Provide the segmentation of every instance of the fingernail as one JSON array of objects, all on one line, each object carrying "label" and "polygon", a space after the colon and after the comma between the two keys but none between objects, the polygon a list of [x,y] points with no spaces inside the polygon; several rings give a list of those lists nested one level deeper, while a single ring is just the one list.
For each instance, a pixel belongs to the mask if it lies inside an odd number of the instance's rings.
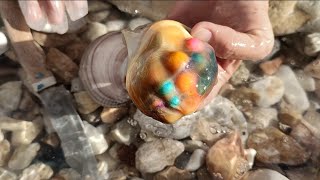
[{"label": "fingernail", "polygon": [[212,35],[212,34],[209,30],[202,28],[199,29],[193,33],[193,37],[194,37],[200,40],[207,42],[211,39]]}]

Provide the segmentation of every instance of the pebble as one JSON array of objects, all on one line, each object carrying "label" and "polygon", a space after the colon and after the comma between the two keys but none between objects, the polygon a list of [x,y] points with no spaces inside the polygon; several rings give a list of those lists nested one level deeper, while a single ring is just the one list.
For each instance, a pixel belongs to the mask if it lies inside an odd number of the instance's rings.
[{"label": "pebble", "polygon": [[78,172],[71,168],[64,168],[66,169],[62,169],[57,173],[58,174],[54,177],[61,178],[61,180],[76,180],[81,179],[81,175]]},{"label": "pebble", "polygon": [[50,48],[47,54],[46,63],[47,63],[47,67],[57,76],[67,83],[70,83],[72,79],[76,78],[78,75],[79,68],[77,64],[76,64],[66,55],[59,50],[55,48]]},{"label": "pebble", "polygon": [[80,114],[81,119],[88,122],[89,123],[95,125],[101,122],[100,114],[102,110],[102,107],[99,107],[99,108],[94,111],[94,112],[87,114]]},{"label": "pebble", "polygon": [[283,83],[282,80],[277,77],[273,76],[269,76],[250,84],[250,87],[255,90],[258,95],[259,95],[259,99],[257,101],[257,105],[261,107],[268,107],[280,101],[284,94],[285,88]]},{"label": "pebble", "polygon": [[83,38],[88,41],[91,42],[98,38],[99,37],[107,33],[108,31],[105,25],[101,23],[97,22],[90,22],[89,24],[88,22],[88,27],[87,31],[83,34]]},{"label": "pebble", "polygon": [[290,67],[285,65],[282,65],[279,69],[279,70],[276,74],[276,76],[282,80],[285,88],[284,93],[284,97],[287,103],[291,105],[297,110],[301,112],[302,112],[309,108],[310,104],[305,91],[303,89],[299,83],[294,73]]},{"label": "pebble", "polygon": [[53,147],[56,148],[60,145],[60,140],[57,134],[55,133],[49,133],[42,139],[42,143],[43,141],[44,143]]},{"label": "pebble", "polygon": [[242,179],[245,180],[289,180],[288,178],[276,171],[268,169],[257,169],[259,170],[251,171]]},{"label": "pebble", "polygon": [[260,69],[264,72],[264,74],[268,75],[272,75],[276,73],[283,62],[285,57],[284,56],[280,56],[278,57],[277,57],[271,60],[267,61],[265,61],[259,64]]},{"label": "pebble", "polygon": [[315,78],[320,79],[320,56],[319,54],[318,58],[313,61],[306,66],[305,65],[304,71],[311,76]]},{"label": "pebble", "polygon": [[186,180],[190,180],[194,179],[193,175],[189,172],[186,170],[179,169],[173,166],[171,166],[158,173],[154,176],[153,180],[179,180],[177,179]]},{"label": "pebble", "polygon": [[83,54],[88,46],[88,44],[87,43],[80,40],[79,41],[75,41],[70,44],[67,46],[65,48],[63,52],[72,60],[77,64],[80,64],[81,59]]},{"label": "pebble", "polygon": [[37,154],[40,148],[40,145],[37,143],[33,143],[29,145],[22,145],[17,147],[14,151],[8,163],[8,167],[11,169],[16,170],[20,170],[25,168],[30,164]]},{"label": "pebble", "polygon": [[0,114],[3,113],[6,115],[10,115],[12,111],[16,110],[18,108],[19,104],[22,94],[22,85],[21,81],[12,81],[2,84],[0,87]]},{"label": "pebble", "polygon": [[197,140],[185,140],[181,142],[183,143],[185,147],[185,151],[193,153],[191,152],[193,152],[197,149],[201,149],[206,151],[208,150],[208,146],[206,144],[201,141]]},{"label": "pebble", "polygon": [[239,67],[232,76],[230,80],[231,84],[237,86],[235,85],[240,85],[245,83],[249,78],[250,74],[250,71],[247,69],[245,64],[243,63],[241,63],[241,65]]},{"label": "pebble", "polygon": [[209,173],[206,167],[204,167],[200,168],[196,173],[197,177],[198,180],[212,180],[212,177]]},{"label": "pebble", "polygon": [[104,10],[102,11],[89,13],[88,18],[90,20],[94,22],[101,22],[103,21],[109,16],[110,12],[109,10]]},{"label": "pebble", "polygon": [[316,180],[320,179],[320,173],[319,175],[318,171],[316,167],[305,166],[307,167],[290,168],[287,170],[285,170],[286,175],[287,175],[290,180],[299,180],[303,179],[312,180]]},{"label": "pebble", "polygon": [[1,167],[0,168],[0,179],[3,180],[15,180],[17,179],[17,175],[12,172],[5,169]]},{"label": "pebble", "polygon": [[126,22],[123,20],[111,20],[107,22],[105,26],[106,26],[106,28],[107,32],[118,31],[119,31],[125,28],[126,26]]},{"label": "pebble", "polygon": [[96,155],[104,153],[108,148],[109,147],[108,143],[105,138],[103,133],[101,133],[98,129],[87,122],[85,121],[83,121],[84,129],[84,131],[88,139],[89,143],[90,143],[94,154]]},{"label": "pebble", "polygon": [[138,17],[138,18],[131,19],[129,22],[128,27],[132,30],[136,29],[137,27],[151,23],[152,21],[146,18],[142,17]]},{"label": "pebble", "polygon": [[90,0],[92,1],[88,1],[88,11],[91,12],[96,12],[101,11],[108,10],[112,7],[111,4],[108,3],[103,1],[95,0]]},{"label": "pebble", "polygon": [[228,97],[230,101],[232,101],[237,108],[241,111],[243,112],[250,111],[260,98],[258,93],[256,90],[244,87],[240,87],[240,88],[234,90],[230,92],[227,96]]},{"label": "pebble", "polygon": [[4,134],[1,130],[0,128],[0,142],[4,140]]},{"label": "pebble", "polygon": [[87,91],[81,91],[73,94],[76,102],[77,104],[77,109],[80,113],[84,114],[88,114],[93,112],[101,106],[95,102],[90,96]]},{"label": "pebble", "polygon": [[96,157],[98,161],[98,170],[99,174],[103,175],[104,176],[108,174],[108,172],[110,172],[114,170],[118,167],[120,163],[119,159],[116,159],[110,156],[111,155],[107,152],[106,152],[102,154],[97,156]]},{"label": "pebble", "polygon": [[8,42],[8,41],[5,34],[4,33],[0,31],[0,55],[7,51],[9,49]]},{"label": "pebble", "polygon": [[72,42],[75,38],[76,40],[76,34],[74,33],[68,33],[60,35],[61,34],[51,33],[44,33],[36,31],[32,31],[32,34],[35,41],[42,46],[45,47],[51,48],[56,47],[65,46]]},{"label": "pebble", "polygon": [[240,179],[249,169],[249,164],[245,157],[243,148],[240,137],[239,133],[232,133],[227,135],[227,136],[220,140],[211,147],[210,148],[207,154],[206,161],[207,166],[208,170],[214,178],[227,179]]},{"label": "pebble", "polygon": [[84,88],[82,83],[79,77],[72,79],[71,82],[71,92],[75,93],[76,92],[84,91]]},{"label": "pebble", "polygon": [[191,131],[193,127],[196,123],[197,119],[195,114],[191,115],[182,117],[179,121],[175,122],[172,126],[173,127],[173,131],[169,138],[172,138],[178,140],[186,138],[190,136],[191,132]]},{"label": "pebble", "polygon": [[310,55],[308,56],[313,56],[317,54],[320,50],[320,33],[318,32],[309,34],[305,37],[305,43],[304,50],[305,54]]},{"label": "pebble", "polygon": [[296,69],[295,74],[302,88],[306,91],[315,91],[316,87],[315,86],[315,80],[309,75],[302,70],[297,70]]},{"label": "pebble", "polygon": [[272,108],[262,108],[255,107],[253,110],[247,113],[246,112],[248,123],[250,133],[251,132],[257,129],[262,129],[266,128],[270,126],[276,126],[278,122],[277,119],[277,117],[278,113],[276,109]]},{"label": "pebble", "polygon": [[261,162],[268,164],[278,164],[280,163],[288,165],[297,165],[305,163],[309,159],[310,155],[305,150],[296,140],[289,136],[288,136],[277,129],[272,127],[262,130],[258,130],[254,132],[249,136],[247,144],[249,148],[254,148],[257,152],[256,159]]},{"label": "pebble", "polygon": [[116,124],[113,128],[110,133],[114,140],[115,140],[120,143],[124,144],[129,145],[136,140],[138,133],[139,133],[137,128],[131,126],[127,121],[129,119],[125,118]]},{"label": "pebble", "polygon": [[196,149],[192,154],[189,160],[189,161],[185,167],[186,170],[191,171],[195,171],[197,170],[204,164],[205,160],[206,152],[204,150],[200,149]]},{"label": "pebble", "polygon": [[25,169],[23,171],[19,178],[19,180],[37,180],[50,179],[53,174],[53,171],[50,166],[47,165],[43,163],[35,163],[37,164],[33,164]]},{"label": "pebble", "polygon": [[[10,156],[10,149],[11,151],[10,146],[11,148],[9,141],[7,141],[6,139],[0,142],[0,167],[5,166]],[[0,176],[1,178],[1,174]]]},{"label": "pebble", "polygon": [[184,151],[184,147],[182,143],[181,142],[170,139],[159,139],[151,142],[147,142],[141,145],[136,153],[136,168],[143,173],[152,173],[157,172],[163,169],[167,166],[173,165],[176,158],[177,157]]},{"label": "pebble", "polygon": [[30,144],[37,136],[41,131],[43,126],[42,125],[40,121],[39,123],[39,119],[35,119],[34,122],[25,121],[21,120],[18,120],[4,116],[3,116],[1,117],[0,118],[0,129],[13,132],[11,138],[11,142],[13,146],[16,146],[24,144]]},{"label": "pebble", "polygon": [[251,169],[253,167],[256,154],[257,154],[257,151],[254,149],[248,148],[250,149],[245,149],[244,151],[246,158],[248,162],[249,168]]},{"label": "pebble", "polygon": [[128,114],[128,108],[126,107],[111,108],[105,107],[101,113],[100,115],[101,119],[104,123],[111,124],[119,120],[124,117],[124,116]]}]

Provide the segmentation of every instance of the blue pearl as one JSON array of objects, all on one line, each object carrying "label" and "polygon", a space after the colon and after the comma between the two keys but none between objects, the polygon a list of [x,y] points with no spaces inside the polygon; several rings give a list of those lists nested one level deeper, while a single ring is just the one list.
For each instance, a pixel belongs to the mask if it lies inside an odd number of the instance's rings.
[{"label": "blue pearl", "polygon": [[201,63],[202,62],[204,58],[201,54],[197,53],[193,53],[191,56],[192,61],[195,63]]},{"label": "blue pearl", "polygon": [[158,90],[161,95],[166,95],[170,93],[174,90],[174,85],[172,81],[166,81],[160,86],[159,90]]},{"label": "blue pearl", "polygon": [[172,97],[169,102],[171,107],[176,107],[180,104],[180,100],[178,96],[176,96],[176,95]]}]

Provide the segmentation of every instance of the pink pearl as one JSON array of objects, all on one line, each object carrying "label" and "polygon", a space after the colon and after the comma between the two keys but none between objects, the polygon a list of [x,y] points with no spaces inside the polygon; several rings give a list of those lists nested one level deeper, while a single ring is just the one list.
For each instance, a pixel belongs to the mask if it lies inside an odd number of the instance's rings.
[{"label": "pink pearl", "polygon": [[204,47],[203,44],[204,43],[199,40],[195,38],[189,38],[191,39],[187,39],[185,43],[186,48],[191,51],[195,52],[199,52],[203,51]]}]

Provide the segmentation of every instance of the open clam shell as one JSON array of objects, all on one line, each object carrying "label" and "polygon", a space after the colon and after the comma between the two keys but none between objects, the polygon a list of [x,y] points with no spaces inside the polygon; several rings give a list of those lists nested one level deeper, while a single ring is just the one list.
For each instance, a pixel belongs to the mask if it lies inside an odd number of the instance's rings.
[{"label": "open clam shell", "polygon": [[125,105],[130,99],[125,88],[125,78],[127,67],[127,49],[121,32],[117,32],[104,35],[94,41],[89,47],[84,54],[81,62],[79,75],[85,88],[89,93],[92,98],[98,103],[104,106],[109,107],[117,107]]}]

